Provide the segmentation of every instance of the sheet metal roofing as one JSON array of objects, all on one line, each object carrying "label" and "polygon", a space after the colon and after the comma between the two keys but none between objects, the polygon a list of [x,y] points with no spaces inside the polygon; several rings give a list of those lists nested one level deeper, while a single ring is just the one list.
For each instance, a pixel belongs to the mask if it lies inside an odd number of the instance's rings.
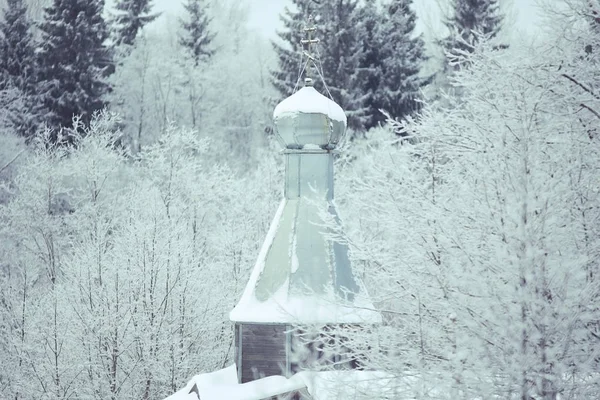
[{"label": "sheet metal roofing", "polygon": [[318,218],[318,206],[304,201],[285,199],[281,202],[246,288],[238,304],[230,314],[230,319],[237,322],[260,323],[381,323],[381,316],[376,312],[365,291],[352,273],[346,245],[327,239],[321,232],[319,221],[310,218]]}]

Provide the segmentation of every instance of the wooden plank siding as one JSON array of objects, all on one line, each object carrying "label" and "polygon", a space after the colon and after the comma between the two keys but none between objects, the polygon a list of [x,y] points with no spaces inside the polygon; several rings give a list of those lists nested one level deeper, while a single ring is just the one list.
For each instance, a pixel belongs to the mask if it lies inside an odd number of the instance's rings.
[{"label": "wooden plank siding", "polygon": [[240,361],[239,370],[240,383],[246,383],[264,377],[276,375],[281,375],[286,376],[289,369],[288,355],[286,351],[286,334],[287,326],[282,324],[236,324],[237,337],[236,346],[236,359]]}]

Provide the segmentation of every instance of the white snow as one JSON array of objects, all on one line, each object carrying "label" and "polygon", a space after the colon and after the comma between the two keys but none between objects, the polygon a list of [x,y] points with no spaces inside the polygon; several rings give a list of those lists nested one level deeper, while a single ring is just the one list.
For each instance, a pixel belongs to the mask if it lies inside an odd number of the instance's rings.
[{"label": "white snow", "polygon": [[289,379],[282,376],[272,376],[252,381],[244,384],[222,385],[205,386],[199,387],[200,397],[203,400],[260,400],[301,389],[307,387],[304,381],[298,374]]},{"label": "white snow", "polygon": [[296,273],[299,267],[299,262],[297,253],[296,248],[297,250],[297,238],[295,224],[296,226],[296,219],[294,222],[294,227],[292,230],[292,243],[290,249],[291,255],[290,253],[291,263],[291,273]]},{"label": "white snow", "polygon": [[198,400],[197,396],[194,392],[190,393],[194,385],[196,385],[203,400],[204,400],[203,392],[204,388],[218,386],[226,386],[237,385],[238,381],[237,374],[237,369],[235,364],[234,364],[226,368],[210,373],[200,374],[192,378],[185,387],[164,400]]},{"label": "white snow", "polygon": [[274,111],[273,118],[276,120],[283,117],[293,117],[299,113],[314,114],[326,114],[330,119],[347,124],[347,118],[341,107],[335,102],[319,93],[314,87],[304,87],[294,94],[278,104]]},{"label": "white snow", "polygon": [[305,144],[304,146],[303,144],[303,149],[306,150],[321,150],[321,147],[319,145],[315,144]]},{"label": "white snow", "polygon": [[195,392],[189,393],[195,385],[202,400],[258,400],[298,390],[306,387],[306,382],[300,374],[288,379],[282,376],[271,376],[242,384],[238,384],[236,364],[234,364],[226,368],[215,372],[197,375],[181,390],[164,400],[199,400]]},{"label": "white snow", "polygon": [[187,386],[183,389],[180,390],[174,394],[166,398],[165,400],[198,400],[197,396],[194,392],[190,393],[190,391],[193,385],[193,382],[191,382],[191,386]]},{"label": "white snow", "polygon": [[412,384],[405,379],[400,380],[387,373],[375,371],[328,371],[324,372],[302,371],[289,378],[282,376],[271,376],[242,384],[238,384],[236,373],[236,364],[217,372],[197,375],[188,383],[186,387],[164,400],[198,400],[198,396],[194,392],[188,393],[195,384],[202,400],[259,400],[304,389],[316,400],[353,399],[363,395],[367,398],[382,398],[387,395],[397,395],[399,387],[406,391]]},{"label": "white snow", "polygon": [[294,295],[290,295],[287,289],[289,282],[287,282],[265,302],[261,302],[252,294],[242,299],[230,314],[231,321],[254,323],[305,323],[309,324],[324,323],[352,323],[375,324],[381,323],[381,315],[375,311],[369,300],[361,297],[357,298],[351,305],[344,305],[332,301],[333,295],[325,297]]},{"label": "white snow", "polygon": [[266,256],[273,242],[278,230],[281,219],[286,203],[286,199],[282,199],[271,224],[258,256],[257,260],[245,289],[239,302],[236,306],[230,313],[230,320],[237,321],[240,316],[240,310],[247,308],[246,304],[250,298],[254,298],[253,292],[257,282],[264,268],[264,264],[266,259]]}]

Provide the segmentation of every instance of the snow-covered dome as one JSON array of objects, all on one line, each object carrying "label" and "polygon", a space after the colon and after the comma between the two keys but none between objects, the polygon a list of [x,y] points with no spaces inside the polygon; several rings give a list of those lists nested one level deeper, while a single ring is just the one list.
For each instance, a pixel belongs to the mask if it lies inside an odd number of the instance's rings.
[{"label": "snow-covered dome", "polygon": [[299,149],[307,145],[317,146],[324,149],[334,149],[346,131],[347,119],[345,113],[338,104],[321,94],[308,82],[307,85],[291,96],[282,101],[275,109],[273,116],[277,134],[284,147],[290,149]]}]

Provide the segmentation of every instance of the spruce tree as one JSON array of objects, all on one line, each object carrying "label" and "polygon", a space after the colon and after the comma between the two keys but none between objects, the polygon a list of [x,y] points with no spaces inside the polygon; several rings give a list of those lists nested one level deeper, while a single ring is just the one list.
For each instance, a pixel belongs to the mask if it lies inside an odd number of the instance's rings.
[{"label": "spruce tree", "polygon": [[179,39],[180,46],[183,46],[192,58],[197,67],[200,62],[208,59],[214,54],[214,50],[211,46],[215,34],[210,31],[210,26],[211,19],[208,15],[208,8],[204,0],[188,0],[184,7],[188,15],[187,19],[182,19],[181,24],[183,31]]},{"label": "spruce tree", "polygon": [[324,51],[322,61],[325,83],[329,86],[329,90],[334,99],[339,99],[339,103],[345,111],[348,117],[348,126],[355,131],[363,130],[367,113],[365,105],[366,96],[362,92],[360,82],[360,61],[363,57],[363,47],[362,43],[363,33],[362,26],[359,22],[358,15],[359,15],[358,0],[337,0],[332,2],[323,2],[324,9],[322,16]]},{"label": "spruce tree", "polygon": [[88,125],[94,113],[106,106],[103,98],[109,88],[103,77],[112,62],[110,52],[106,46],[108,35],[107,26],[102,16],[105,0],[53,0],[53,4],[45,9],[45,19],[40,25],[43,43],[39,52],[40,72],[45,86],[44,103],[48,110],[47,122],[51,128],[72,127],[73,116],[79,116],[83,125]]},{"label": "spruce tree", "polygon": [[147,24],[155,20],[161,13],[152,13],[152,0],[116,0],[114,15],[110,21],[113,26],[113,30],[114,41],[116,45],[124,44],[129,45],[133,45],[138,32]]},{"label": "spruce tree", "polygon": [[377,123],[383,119],[383,115],[379,110],[382,106],[382,94],[380,90],[382,82],[383,69],[382,66],[382,56],[381,49],[386,42],[386,38],[382,37],[380,25],[384,17],[380,8],[378,7],[377,0],[366,0],[364,6],[360,8],[359,15],[359,20],[362,25],[364,34],[362,42],[363,48],[363,56],[360,63],[360,80],[363,93],[366,97],[365,105],[367,109],[367,114],[364,121],[365,129],[373,128]]},{"label": "spruce tree", "polygon": [[[358,0],[337,0],[316,2],[312,0],[293,0],[295,11],[286,8],[283,16],[284,30],[277,33],[283,44],[273,43],[278,56],[278,69],[272,73],[272,82],[284,98],[289,96],[297,85],[300,72],[302,48],[300,41],[304,35],[304,28],[310,15],[313,15],[317,30],[316,36],[320,39],[316,54],[318,58],[319,71],[323,76],[315,76],[315,87],[326,96],[328,90],[332,97],[345,111],[348,117],[348,127],[355,131],[364,129],[366,115],[365,102],[366,97],[362,92],[360,81],[360,62],[363,56],[362,36],[363,28],[359,21]],[[325,82],[326,88],[321,81]]]},{"label": "spruce tree", "polygon": [[453,54],[457,51],[469,53],[473,51],[473,46],[478,42],[478,38],[477,34],[482,34],[489,38],[496,37],[501,28],[503,17],[500,12],[498,0],[453,0],[452,10],[454,10],[454,14],[445,24],[450,32],[449,36],[443,40],[443,46],[447,52]]},{"label": "spruce tree", "polygon": [[414,37],[414,31],[416,23],[416,14],[410,7],[412,0],[391,0],[386,6],[385,18],[380,27],[379,37],[382,45],[379,50],[382,70],[379,94],[373,103],[376,122],[383,122],[386,118],[376,109],[383,109],[392,117],[398,120],[419,110],[421,104],[419,100],[421,87],[430,81],[420,76],[421,65],[425,58],[424,53],[424,42],[421,36]]},{"label": "spruce tree", "polygon": [[34,49],[35,45],[32,33],[32,24],[27,15],[27,7],[24,0],[7,0],[7,5],[4,11],[4,20],[0,22],[0,91],[11,92],[9,104],[1,105],[8,113],[12,124],[18,133],[24,136],[32,136],[41,124],[42,109],[37,91],[37,75]]},{"label": "spruce tree", "polygon": [[[308,17],[312,15],[315,11],[316,5],[310,0],[293,0],[295,11],[286,6],[283,13],[280,17],[284,25],[284,30],[276,32],[280,41],[273,41],[272,44],[278,56],[278,68],[271,73],[272,84],[280,92],[281,96],[280,100],[291,95],[300,83],[300,74],[303,63],[302,55],[303,47],[301,42],[305,35],[304,29],[306,28]],[[314,85],[322,92],[322,84],[318,79]]]}]

